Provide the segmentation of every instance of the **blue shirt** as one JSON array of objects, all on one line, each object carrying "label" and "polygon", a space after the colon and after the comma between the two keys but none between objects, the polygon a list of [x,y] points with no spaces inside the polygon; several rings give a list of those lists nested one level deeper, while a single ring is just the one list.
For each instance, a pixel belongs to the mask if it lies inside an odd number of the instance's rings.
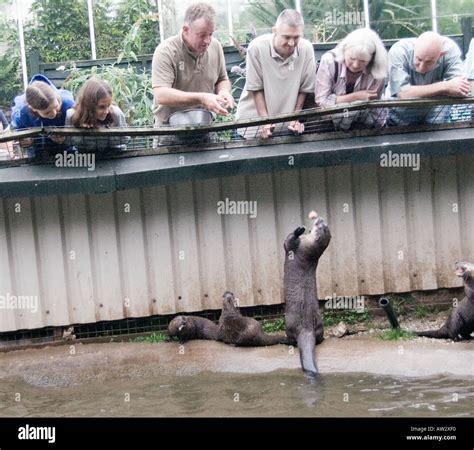
[{"label": "blue shirt", "polygon": [[462,76],[462,68],[461,51],[455,42],[451,38],[443,37],[443,52],[447,52],[439,58],[432,70],[424,74],[417,72],[414,65],[413,58],[415,38],[402,39],[394,44],[391,48],[388,54],[389,58],[389,83],[387,87],[386,96],[388,98],[396,97],[399,91],[408,86],[418,86],[427,85],[446,80]]},{"label": "blue shirt", "polygon": [[67,110],[74,106],[74,100],[71,92],[61,89],[57,89],[45,75],[38,74],[38,75],[33,76],[29,83],[30,84],[35,81],[42,81],[52,87],[52,89],[58,93],[61,99],[61,109],[58,115],[54,119],[43,118],[36,115],[30,110],[26,101],[26,94],[18,95],[14,100],[14,104],[12,108],[12,116],[11,120],[13,129],[19,129],[35,127],[60,126],[64,126],[65,124]]}]

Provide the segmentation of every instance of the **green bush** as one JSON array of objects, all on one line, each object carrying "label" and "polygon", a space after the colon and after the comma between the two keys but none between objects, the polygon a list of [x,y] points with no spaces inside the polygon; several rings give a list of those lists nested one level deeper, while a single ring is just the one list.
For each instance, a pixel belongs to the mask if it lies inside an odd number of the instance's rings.
[{"label": "green bush", "polygon": [[154,343],[165,342],[167,339],[167,335],[163,333],[153,333],[148,336],[142,336],[135,338],[131,339],[130,342],[139,343],[147,342],[148,343]]}]

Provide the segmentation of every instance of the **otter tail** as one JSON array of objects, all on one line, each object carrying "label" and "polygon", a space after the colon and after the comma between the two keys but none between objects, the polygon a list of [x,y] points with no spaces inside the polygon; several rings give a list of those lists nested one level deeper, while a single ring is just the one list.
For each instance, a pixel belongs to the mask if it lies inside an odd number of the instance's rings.
[{"label": "otter tail", "polygon": [[297,344],[299,349],[301,365],[305,375],[311,378],[315,378],[318,372],[314,355],[314,353],[316,342],[315,335],[313,331],[303,330],[298,334]]},{"label": "otter tail", "polygon": [[418,332],[414,333],[418,336],[422,337],[426,337],[442,339],[446,339],[450,337],[445,327],[443,327],[437,330],[431,330]]},{"label": "otter tail", "polygon": [[287,339],[286,335],[279,333],[281,334],[262,334],[261,339],[261,345],[264,346],[274,345],[281,344],[286,344],[287,340]]}]

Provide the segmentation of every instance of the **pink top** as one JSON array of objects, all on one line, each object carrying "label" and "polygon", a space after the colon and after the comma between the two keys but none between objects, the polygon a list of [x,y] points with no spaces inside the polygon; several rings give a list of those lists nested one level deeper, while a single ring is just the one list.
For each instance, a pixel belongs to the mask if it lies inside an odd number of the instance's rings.
[{"label": "pink top", "polygon": [[[335,83],[334,81],[336,66],[333,54],[327,51],[322,57],[316,77],[315,96],[315,101],[318,106],[325,107],[334,106],[336,103],[336,97],[341,96],[346,94],[346,76],[347,70],[344,62],[338,62],[338,75]],[[377,90],[379,100],[382,96],[385,79],[376,80],[371,74],[364,71],[355,82],[353,92],[364,90]]]}]

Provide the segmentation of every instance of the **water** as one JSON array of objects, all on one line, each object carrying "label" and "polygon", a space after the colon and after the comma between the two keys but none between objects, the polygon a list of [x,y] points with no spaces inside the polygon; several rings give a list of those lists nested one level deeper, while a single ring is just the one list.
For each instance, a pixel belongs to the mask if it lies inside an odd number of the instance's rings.
[{"label": "water", "polygon": [[473,380],[441,376],[430,378],[396,378],[365,374],[324,374],[316,384],[305,378],[299,370],[279,371],[265,374],[247,375],[224,373],[203,373],[193,376],[179,376],[117,379],[108,381],[96,380],[82,384],[63,386],[35,386],[16,379],[3,379],[0,385],[0,416],[21,417],[118,417],[122,416],[155,417],[372,417],[473,417],[474,393]]}]

